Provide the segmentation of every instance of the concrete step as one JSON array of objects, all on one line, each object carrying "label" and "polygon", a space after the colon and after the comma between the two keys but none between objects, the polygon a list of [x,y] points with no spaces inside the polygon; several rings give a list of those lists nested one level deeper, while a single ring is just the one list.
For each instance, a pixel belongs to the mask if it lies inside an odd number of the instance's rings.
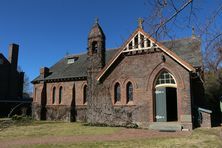
[{"label": "concrete step", "polygon": [[174,122],[155,122],[153,124],[152,122],[149,126],[149,129],[163,131],[167,131],[171,132],[176,131],[181,131],[182,129],[182,125],[180,123]]}]

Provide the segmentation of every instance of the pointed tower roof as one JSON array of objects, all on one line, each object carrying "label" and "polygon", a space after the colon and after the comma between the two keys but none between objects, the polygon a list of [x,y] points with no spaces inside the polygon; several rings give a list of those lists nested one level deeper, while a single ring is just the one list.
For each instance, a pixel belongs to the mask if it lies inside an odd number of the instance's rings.
[{"label": "pointed tower roof", "polygon": [[95,24],[93,26],[89,34],[88,39],[99,37],[103,37],[101,38],[105,39],[105,36],[103,31],[98,22],[98,18],[96,18]]}]

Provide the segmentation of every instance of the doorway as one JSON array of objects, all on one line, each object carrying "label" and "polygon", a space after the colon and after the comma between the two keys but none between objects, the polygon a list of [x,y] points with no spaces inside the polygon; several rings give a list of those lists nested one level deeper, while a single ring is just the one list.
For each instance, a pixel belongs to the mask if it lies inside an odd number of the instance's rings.
[{"label": "doorway", "polygon": [[155,111],[154,109],[155,115],[154,113],[155,121],[158,122],[165,122],[178,121],[178,117],[177,100],[177,90],[175,81],[172,75],[168,72],[163,71],[159,76],[156,82],[155,93],[154,105]]}]

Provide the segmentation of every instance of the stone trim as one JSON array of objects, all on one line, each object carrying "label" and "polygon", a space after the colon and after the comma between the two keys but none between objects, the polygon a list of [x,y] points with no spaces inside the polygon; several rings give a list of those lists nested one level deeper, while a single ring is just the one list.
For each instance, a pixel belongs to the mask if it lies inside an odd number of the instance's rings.
[{"label": "stone trim", "polygon": [[123,85],[126,86],[128,82],[131,82],[133,86],[133,88],[136,88],[137,90],[138,86],[135,80],[136,79],[131,78],[127,78],[123,81]]},{"label": "stone trim", "polygon": [[147,90],[153,90],[151,89],[155,88],[155,81],[157,77],[158,77],[161,72],[165,70],[169,72],[173,75],[175,80],[176,80],[177,87],[181,88],[185,88],[184,82],[181,76],[177,70],[178,69],[176,69],[168,64],[166,63],[161,63],[159,64],[154,68],[149,76],[146,81],[147,83],[146,91]]},{"label": "stone trim", "polygon": [[132,104],[123,104],[115,105],[114,103],[113,107],[115,108],[122,107],[134,107],[138,105]]}]

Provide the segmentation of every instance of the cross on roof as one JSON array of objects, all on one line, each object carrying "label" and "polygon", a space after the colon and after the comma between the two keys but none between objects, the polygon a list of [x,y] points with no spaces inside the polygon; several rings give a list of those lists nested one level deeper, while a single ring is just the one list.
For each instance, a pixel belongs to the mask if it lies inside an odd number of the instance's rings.
[{"label": "cross on roof", "polygon": [[139,28],[143,28],[143,24],[144,20],[143,18],[139,18],[138,21],[138,26]]},{"label": "cross on roof", "polygon": [[192,35],[194,38],[195,34],[195,29],[193,25],[192,27]]},{"label": "cross on roof", "polygon": [[95,23],[98,24],[99,20],[99,18],[97,16],[95,19]]}]

